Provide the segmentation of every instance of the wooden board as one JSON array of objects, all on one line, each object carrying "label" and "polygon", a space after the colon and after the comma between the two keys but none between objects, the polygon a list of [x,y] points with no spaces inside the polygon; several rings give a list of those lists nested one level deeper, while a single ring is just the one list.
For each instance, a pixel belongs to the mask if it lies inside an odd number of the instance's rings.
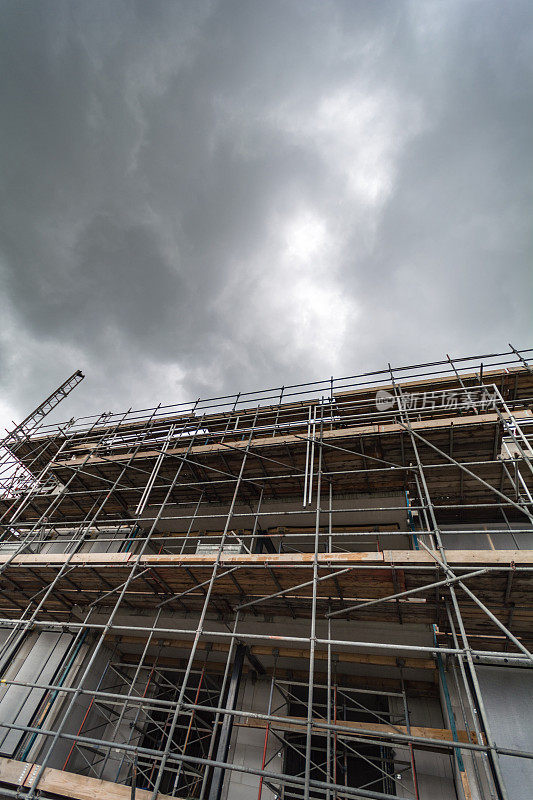
[{"label": "wooden board", "polygon": [[[45,589],[57,578],[53,592],[46,596],[39,619],[69,614],[103,598],[102,606],[113,604],[121,587],[130,575],[134,562],[139,564],[123,598],[124,608],[153,610],[162,602],[168,611],[198,611],[206,598],[200,584],[210,580],[216,560],[215,555],[144,555],[136,562],[136,555],[81,553],[76,555],[56,554],[21,555],[6,566],[0,577],[0,614],[17,617],[33,595]],[[424,588],[443,575],[427,551],[386,550],[381,552],[345,553],[320,553],[318,559],[317,612],[321,615],[374,599],[384,599],[384,602],[349,613],[348,618],[421,624],[436,623],[441,630],[447,630],[445,610],[437,598],[447,590],[443,586],[438,593]],[[256,605],[244,609],[245,613],[309,617],[314,556],[310,553],[238,555],[223,554],[210,599],[211,609],[223,614],[232,613],[241,604],[253,600]],[[468,585],[505,624],[513,608],[513,633],[530,640],[533,629],[533,551],[517,550],[500,551],[450,550],[446,553],[451,567],[466,570],[488,567],[491,571],[468,579]],[[490,631],[496,633],[486,616],[458,586],[458,598],[464,618],[473,633]],[[385,600],[403,588],[420,592],[396,601]],[[58,573],[67,563],[70,568],[58,577]],[[513,575],[512,586],[508,581],[509,574]],[[336,570],[346,570],[336,577]]]},{"label": "wooden board", "polygon": [[[131,800],[131,787],[46,767],[38,783],[39,790],[46,791],[77,800]],[[0,757],[0,781],[20,787],[30,788],[40,768],[40,765]],[[150,800],[153,793],[149,790],[137,789],[135,794],[136,800]],[[179,798],[172,798],[168,795],[158,794],[156,800],[179,800]]]},{"label": "wooden board", "polygon": [[[377,653],[354,653],[335,649],[334,653],[336,662],[340,663],[373,665],[391,667],[397,667],[397,660],[396,656],[381,655]],[[154,637],[152,641],[154,646],[166,648],[175,648],[189,651],[192,644],[192,639],[188,640],[168,638]],[[404,657],[401,664],[405,668],[431,670],[437,669],[432,658]],[[288,647],[277,647],[279,658],[294,658],[309,661],[310,651],[304,648]],[[212,652],[228,653],[230,646],[227,642],[211,642],[199,640],[196,649],[200,651],[208,649]],[[126,636],[107,634],[106,641],[118,641],[123,644],[144,645],[145,639],[139,636]],[[253,655],[262,656],[271,656],[273,648],[262,645],[253,645],[248,648]],[[327,651],[316,648],[314,658],[318,661],[327,661]]]},{"label": "wooden board", "polygon": [[[394,566],[423,565],[435,565],[435,559],[426,550],[384,550],[380,551],[319,553],[317,558],[319,566],[340,568],[363,563]],[[61,566],[67,562],[72,566],[85,564],[101,568],[126,565],[131,566],[137,557],[134,553],[79,553],[74,555],[46,553],[47,554],[21,554],[11,561],[14,566],[19,565],[33,568],[48,565]],[[446,555],[449,567],[471,565],[476,568],[512,564],[533,567],[533,550],[447,550]],[[221,553],[220,565],[232,566],[263,565],[275,568],[289,567],[293,565],[312,565],[314,561],[314,553],[233,554]],[[142,555],[139,561],[139,566],[202,567],[213,567],[217,559],[217,555],[179,554],[169,554],[155,555]],[[9,561],[10,555],[0,555],[0,564]]]},{"label": "wooden board", "polygon": [[[453,426],[455,430],[471,426],[499,423],[499,417],[495,412],[477,415],[429,419],[411,423],[412,429],[418,431],[447,429]],[[349,428],[341,428],[323,431],[323,438],[325,442],[378,434],[382,436],[401,433],[406,430],[404,425],[396,423],[374,424]],[[226,453],[230,450],[245,450],[248,446],[247,440],[242,438],[231,441],[187,447],[167,448],[166,456],[183,455],[188,456],[217,453]],[[104,456],[86,456],[73,457],[66,461],[56,461],[57,468],[64,466],[70,469],[78,465],[105,464],[124,461],[125,453],[114,454]],[[280,445],[302,445],[302,435],[282,435],[252,438],[251,450],[276,447]],[[154,460],[160,455],[160,450],[140,450],[127,456],[128,462],[130,458],[136,460],[145,459]],[[515,412],[514,417],[518,419],[526,418],[531,420],[533,413],[529,410]]]},{"label": "wooden board", "polygon": [[[347,732],[338,732],[338,736],[373,736],[380,737],[385,733],[407,735],[407,727],[402,725],[393,726],[383,723],[376,723],[341,720],[338,724],[352,729],[353,733]],[[452,730],[446,729],[415,726],[411,726],[410,736],[454,742]],[[306,720],[302,718],[293,718],[301,721],[295,722],[287,722],[283,720],[271,722],[271,726],[276,729],[298,732],[306,732]],[[236,726],[256,728],[264,728],[268,725],[267,721],[250,717],[244,717],[235,721]],[[316,727],[316,723],[325,723],[325,720],[314,719],[313,724],[313,735],[327,735],[328,731],[324,728]],[[457,730],[457,741],[464,743],[469,743],[467,730]],[[478,743],[473,733],[472,735],[474,743]]]}]

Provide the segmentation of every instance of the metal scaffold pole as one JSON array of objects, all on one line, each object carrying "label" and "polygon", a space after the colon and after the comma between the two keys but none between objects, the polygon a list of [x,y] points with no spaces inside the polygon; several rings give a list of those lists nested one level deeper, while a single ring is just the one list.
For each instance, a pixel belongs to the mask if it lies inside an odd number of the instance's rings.
[{"label": "metal scaffold pole", "polygon": [[0,779],[5,797],[129,800],[222,800],[252,796],[262,800],[425,799],[438,779],[443,799],[520,800],[512,775],[530,773],[533,756],[525,741],[508,737],[495,710],[491,675],[509,676],[501,685],[510,709],[526,724],[528,711],[511,689],[518,676],[525,687],[533,677],[533,467],[533,373],[530,366],[533,349],[508,350],[375,370],[355,375],[175,404],[47,424],[47,416],[84,378],[76,372],[2,441],[0,520]]}]

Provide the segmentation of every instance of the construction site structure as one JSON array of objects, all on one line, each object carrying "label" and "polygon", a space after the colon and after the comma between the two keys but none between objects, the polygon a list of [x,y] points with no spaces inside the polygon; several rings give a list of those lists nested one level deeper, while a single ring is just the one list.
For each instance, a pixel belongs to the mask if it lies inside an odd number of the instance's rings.
[{"label": "construction site structure", "polygon": [[533,783],[533,370],[529,363],[533,350],[510,347],[506,351],[379,370],[347,377],[133,411],[47,423],[46,414],[84,378],[77,372],[0,443],[0,797],[87,800],[289,800],[293,798],[456,800],[531,800]]}]

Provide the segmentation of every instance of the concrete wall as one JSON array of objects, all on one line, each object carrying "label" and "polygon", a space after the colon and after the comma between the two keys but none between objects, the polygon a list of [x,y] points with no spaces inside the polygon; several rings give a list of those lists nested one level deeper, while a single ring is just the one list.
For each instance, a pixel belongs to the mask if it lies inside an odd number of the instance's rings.
[{"label": "concrete wall", "polygon": [[[476,669],[493,738],[498,746],[533,752],[533,670],[525,668],[483,666]],[[510,800],[530,800],[533,794],[533,760],[500,755],[500,766],[505,784]]]},{"label": "concrete wall", "polygon": [[[266,730],[234,727],[230,748],[229,759],[232,763],[257,769],[261,769]],[[233,771],[227,774],[222,796],[223,800],[253,800],[257,798],[260,776]],[[241,689],[237,708],[263,713],[267,713],[270,690],[270,680],[260,680],[254,681],[247,679]],[[268,765],[264,768],[272,772],[283,772],[283,756],[276,754],[279,748],[279,742],[271,733],[268,738],[266,757]],[[275,689],[273,695],[273,707],[278,715],[285,715],[288,711],[280,693]],[[263,783],[262,800],[273,800],[277,796]]]},{"label": "concrete wall", "polygon": [[[94,703],[91,706],[91,696],[87,694],[80,694],[75,701],[71,711],[66,721],[63,731],[68,734],[76,735],[84,721],[84,727],[81,734],[96,738],[103,738],[107,721],[98,710]],[[111,651],[107,648],[102,648],[92,666],[82,688],[92,690],[96,689],[106,669],[108,661],[111,657]],[[62,770],[73,744],[72,740],[60,739],[54,748],[49,761],[49,766]],[[87,751],[82,755],[74,749],[69,759],[67,769],[73,772],[87,772],[87,762],[91,763],[97,756]],[[48,727],[55,731],[63,720],[72,699],[72,694],[56,701],[53,717],[48,721]],[[69,675],[70,683],[77,687],[81,676],[84,672],[93,652],[93,645],[89,644],[82,654],[73,674]],[[48,751],[45,743],[34,756],[35,760],[41,759]],[[105,676],[100,688],[104,689],[110,685],[111,679],[106,681]]]},{"label": "concrete wall", "polygon": [[[413,749],[420,799],[422,800],[456,800],[455,781],[450,756],[417,749]],[[409,698],[408,707],[411,725],[439,728],[445,727],[440,703],[437,699],[423,698]],[[402,775],[401,779],[396,783],[396,790],[398,797],[411,798],[415,795],[411,769],[401,773],[403,766],[396,771],[396,776]],[[409,747],[394,747],[395,756],[399,761],[408,762],[412,759]],[[403,714],[403,701],[399,698],[390,698],[390,710],[399,715]]]},{"label": "concrete wall", "polygon": [[[511,523],[507,526],[502,518],[502,523],[482,523],[475,525],[464,525],[442,526],[441,532],[444,546],[448,549],[505,550],[521,549],[528,550],[533,550],[533,530],[527,523],[525,516],[523,523]],[[502,533],[496,533],[493,531],[504,531],[508,526],[509,531]],[[458,531],[457,533],[448,533],[447,529]]]},{"label": "concrete wall", "polygon": [[[530,701],[533,691],[533,672],[530,668],[481,666],[475,667],[493,739],[498,746],[533,752],[533,709]],[[500,755],[500,766],[509,800],[531,800],[533,785],[533,761]],[[496,797],[488,758],[485,754],[462,751],[462,757],[468,779],[472,800],[483,800]],[[446,682],[457,727],[474,731],[474,721],[461,679],[459,667],[446,669]]]},{"label": "concrete wall", "polygon": [[[24,683],[51,683],[73,638],[71,634],[63,634],[56,632],[43,632],[41,633],[32,633],[27,637],[11,662],[3,677],[7,680],[15,680]],[[46,694],[46,690],[6,684],[2,684],[0,691],[0,721],[21,725],[30,725],[37,709]],[[0,754],[9,757],[14,756],[16,749],[23,738],[25,732],[0,726]]]},{"label": "concrete wall", "polygon": [[[333,523],[339,525],[398,525],[400,531],[407,531],[407,510],[405,493],[389,493],[381,495],[358,494],[337,496],[333,498],[332,509],[338,512],[334,514]],[[194,530],[206,530],[219,531],[223,529],[228,514],[228,504],[218,505],[214,503],[203,503],[197,510],[195,505],[166,505],[157,530],[187,532],[191,519],[172,519],[176,516],[189,515],[194,517]],[[316,505],[311,504],[305,510],[302,505],[302,497],[261,504],[258,524],[263,529],[282,526],[315,526]],[[249,505],[236,504],[231,525],[239,529],[250,529],[254,526],[255,515]],[[325,510],[322,515],[321,524],[327,525],[329,514]],[[151,518],[152,512],[149,506],[143,515]],[[324,495],[322,506],[328,508],[328,498]],[[368,511],[369,508],[382,508],[382,511]],[[354,508],[361,510],[353,512],[342,510]]]}]

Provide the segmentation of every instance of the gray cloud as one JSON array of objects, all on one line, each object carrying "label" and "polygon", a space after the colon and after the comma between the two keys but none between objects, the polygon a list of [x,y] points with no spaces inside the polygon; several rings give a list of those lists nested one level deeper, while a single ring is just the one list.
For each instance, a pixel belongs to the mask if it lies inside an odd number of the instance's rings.
[{"label": "gray cloud", "polygon": [[0,140],[2,170],[0,236],[2,402],[12,414],[23,415],[70,372],[81,366],[88,378],[64,410],[68,414],[166,402],[359,371],[363,369],[506,346],[508,340],[526,347],[531,329],[531,161],[533,37],[530,4],[457,0],[453,2],[219,2],[19,2],[1,2],[0,95],[3,112]]}]

